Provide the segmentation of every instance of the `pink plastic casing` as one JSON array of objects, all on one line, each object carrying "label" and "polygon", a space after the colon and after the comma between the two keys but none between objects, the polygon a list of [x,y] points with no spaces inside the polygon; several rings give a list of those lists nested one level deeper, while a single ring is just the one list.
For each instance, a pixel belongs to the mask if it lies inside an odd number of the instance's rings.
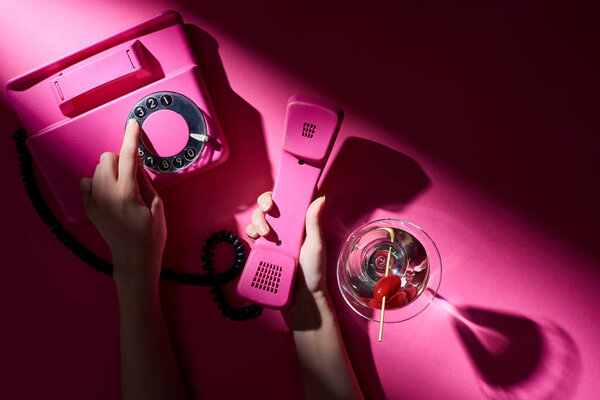
[{"label": "pink plastic casing", "polygon": [[288,305],[293,286],[299,253],[304,234],[305,213],[313,198],[319,178],[325,165],[342,120],[342,112],[340,108],[305,96],[293,96],[288,102],[283,143],[283,150],[273,192],[274,208],[266,217],[271,229],[271,234],[256,240],[237,287],[238,295],[248,300],[268,307],[279,308]]},{"label": "pink plastic casing", "polygon": [[[210,140],[195,164],[177,173],[151,175],[157,190],[173,184],[225,161],[228,156],[228,148],[211,104],[203,81],[186,40],[180,14],[170,11],[118,33],[110,37],[9,81],[7,87],[9,97],[28,135],[26,142],[35,160],[67,218],[72,222],[83,222],[87,220],[79,192],[79,182],[82,177],[92,177],[101,154],[108,151],[118,153],[121,146],[126,119],[134,105],[146,95],[160,91],[169,91],[182,94],[194,102],[204,114]],[[169,134],[158,139],[169,142]],[[169,126],[163,126],[164,132],[169,133]],[[161,143],[153,142],[160,148]]]}]

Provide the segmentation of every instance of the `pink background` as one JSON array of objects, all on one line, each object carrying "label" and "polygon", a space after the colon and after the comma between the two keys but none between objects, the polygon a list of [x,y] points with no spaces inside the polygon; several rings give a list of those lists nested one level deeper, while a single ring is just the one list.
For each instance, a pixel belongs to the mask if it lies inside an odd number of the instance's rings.
[{"label": "pink background", "polygon": [[[596,10],[570,3],[514,5],[474,2],[451,6],[444,2],[391,6],[352,2],[246,2],[144,1],[0,1],[0,83],[145,19],[170,8],[181,12],[231,147],[231,156],[225,165],[164,192],[169,232],[165,265],[178,270],[200,272],[201,242],[214,229],[244,230],[257,195],[271,188],[279,155],[286,98],[297,93],[316,95],[341,104],[346,116],[320,189],[328,197],[325,222],[330,256],[328,275],[346,345],[367,398],[468,399],[472,398],[589,399],[597,397],[597,372],[600,368],[598,223],[600,146],[597,117],[599,91]],[[66,249],[42,223],[29,202],[19,175],[12,134],[20,125],[2,93],[0,97],[2,180],[2,278],[0,282],[0,395],[4,398],[115,398],[119,396],[119,352],[116,295],[112,280],[86,266]],[[241,394],[250,398],[302,397],[294,348],[278,312],[266,310],[259,319],[238,324],[223,317],[206,289],[163,282],[161,294],[169,328],[191,392],[198,398],[230,398]],[[382,217],[400,217],[423,227],[439,246],[444,270],[440,293],[458,309],[437,301],[426,312],[405,323],[386,326],[384,342],[376,343],[377,326],[353,314],[338,296],[334,278],[336,249],[349,230],[359,222]],[[71,230],[100,255],[107,251],[90,225]]]}]

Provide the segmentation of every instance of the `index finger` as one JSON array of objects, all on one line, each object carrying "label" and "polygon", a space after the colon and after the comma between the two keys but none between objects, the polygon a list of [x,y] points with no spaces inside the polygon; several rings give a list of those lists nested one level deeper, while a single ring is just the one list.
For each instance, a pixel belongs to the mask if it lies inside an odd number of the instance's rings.
[{"label": "index finger", "polygon": [[136,180],[137,168],[137,159],[138,155],[137,151],[138,145],[138,139],[140,128],[138,122],[134,119],[130,119],[127,123],[119,159],[118,182],[125,185],[134,185]]}]

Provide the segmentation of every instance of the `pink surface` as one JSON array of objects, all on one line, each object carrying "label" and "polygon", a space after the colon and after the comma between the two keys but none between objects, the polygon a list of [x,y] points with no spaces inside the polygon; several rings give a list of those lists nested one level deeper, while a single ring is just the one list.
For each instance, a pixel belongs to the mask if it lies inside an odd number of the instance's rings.
[{"label": "pink surface", "polygon": [[[320,189],[326,196],[326,230],[330,259],[328,275],[348,351],[368,398],[470,399],[502,397],[505,391],[514,398],[595,399],[600,365],[600,339],[597,330],[600,279],[598,251],[600,144],[597,120],[598,69],[596,11],[582,4],[439,4],[368,5],[363,2],[270,4],[168,1],[140,3],[24,0],[0,3],[0,75],[2,86],[11,78],[172,7],[181,12],[232,153],[228,161],[216,169],[163,191],[169,230],[165,264],[178,270],[200,272],[201,245],[206,235],[221,228],[243,231],[258,194],[271,188],[280,151],[286,99],[295,92],[327,97],[344,108],[345,119]],[[4,256],[0,301],[4,324],[0,336],[0,384],[3,398],[116,398],[119,392],[119,358],[116,295],[112,281],[81,263],[50,234],[32,209],[21,182],[11,134],[21,125],[2,94],[1,115],[5,118],[1,145],[4,218],[1,240]],[[161,293],[169,328],[191,392],[198,398],[229,398],[242,395],[252,398],[301,398],[295,352],[279,313],[267,310],[256,321],[237,323],[223,318],[206,289],[165,283]],[[440,301],[413,320],[386,327],[384,342],[376,343],[377,326],[351,313],[335,290],[335,257],[343,237],[360,221],[395,216],[418,224],[434,239],[440,251],[444,268],[440,293],[454,305],[449,307]],[[88,225],[71,229],[99,254],[107,253],[97,234]]]},{"label": "pink surface", "polygon": [[[189,139],[189,128],[184,118],[179,114],[169,110],[160,110],[152,114],[144,121],[143,130],[145,134],[142,139],[147,148],[152,148],[160,156],[172,156],[183,150]],[[166,135],[169,140],[164,140]]]}]

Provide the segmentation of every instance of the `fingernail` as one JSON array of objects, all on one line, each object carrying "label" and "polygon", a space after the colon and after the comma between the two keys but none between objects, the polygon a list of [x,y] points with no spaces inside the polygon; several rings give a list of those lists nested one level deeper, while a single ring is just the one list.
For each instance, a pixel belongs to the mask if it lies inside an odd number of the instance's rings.
[{"label": "fingernail", "polygon": [[132,118],[128,120],[127,123],[128,126],[132,126],[133,125],[137,122],[136,119]]},{"label": "fingernail", "polygon": [[258,226],[258,230],[260,235],[266,235],[268,232],[268,228],[266,224],[259,224]]},{"label": "fingernail", "polygon": [[266,212],[268,209],[270,205],[270,203],[267,199],[261,198],[260,198],[258,202],[261,210]]}]

